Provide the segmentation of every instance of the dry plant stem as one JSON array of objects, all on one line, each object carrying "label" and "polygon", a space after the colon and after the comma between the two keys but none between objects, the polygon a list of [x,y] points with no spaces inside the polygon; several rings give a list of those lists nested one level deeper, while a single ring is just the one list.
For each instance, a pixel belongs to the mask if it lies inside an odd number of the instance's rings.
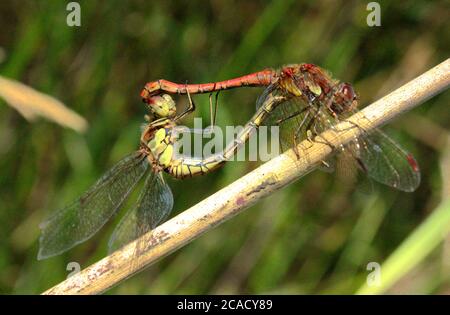
[{"label": "dry plant stem", "polygon": [[31,121],[35,120],[39,115],[53,121],[65,127],[71,128],[78,132],[82,133],[86,131],[88,127],[88,124],[84,118],[70,109],[64,104],[62,102],[55,98],[40,92],[20,82],[0,76],[0,98],[3,98],[10,106],[14,108],[26,118]]},{"label": "dry plant stem", "polygon": [[[45,292],[43,294],[98,294],[108,289],[147,266],[188,243],[192,240],[256,203],[260,199],[269,195],[301,177],[313,169],[332,152],[330,146],[320,141],[314,142],[304,141],[298,145],[302,157],[297,159],[292,149],[266,163],[187,210],[161,225],[144,236],[147,247],[138,257],[134,257],[136,241],[115,252]],[[340,132],[328,130],[319,136],[334,146],[346,143],[361,133],[361,128],[354,128],[354,122],[366,130],[380,126],[405,111],[409,110],[449,87],[450,83],[450,59],[447,60],[362,110],[347,121],[341,123],[335,127]]]}]

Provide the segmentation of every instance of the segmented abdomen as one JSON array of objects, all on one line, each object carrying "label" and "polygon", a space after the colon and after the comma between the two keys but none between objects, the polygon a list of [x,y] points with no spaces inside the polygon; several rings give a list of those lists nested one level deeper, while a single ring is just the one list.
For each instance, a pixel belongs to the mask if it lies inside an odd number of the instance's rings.
[{"label": "segmented abdomen", "polygon": [[148,147],[150,150],[152,156],[150,161],[158,166],[175,178],[180,178],[191,177],[197,175],[202,175],[218,168],[226,161],[221,154],[215,154],[205,158],[193,158],[177,153],[174,148],[174,143],[178,140],[178,136],[174,136],[172,127],[160,128],[155,132],[152,138],[148,143]]}]

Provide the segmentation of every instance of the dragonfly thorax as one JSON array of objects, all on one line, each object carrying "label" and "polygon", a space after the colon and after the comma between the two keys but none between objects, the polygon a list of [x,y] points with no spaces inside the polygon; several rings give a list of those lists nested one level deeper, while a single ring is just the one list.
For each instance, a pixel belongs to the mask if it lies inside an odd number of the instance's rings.
[{"label": "dragonfly thorax", "polygon": [[148,158],[154,169],[161,170],[165,169],[170,166],[173,159],[174,153],[174,144],[177,139],[174,136],[172,131],[174,127],[174,124],[169,122],[168,124],[161,127],[155,130],[151,134],[147,143],[147,147],[149,151]]},{"label": "dragonfly thorax", "polygon": [[313,103],[317,100],[324,102],[331,114],[336,115],[352,112],[357,106],[357,95],[351,84],[347,83],[341,83],[337,80],[334,80],[327,71],[313,64],[306,64],[293,65],[283,68],[279,76],[279,83],[283,88],[287,92],[294,96],[302,96],[306,102]]}]

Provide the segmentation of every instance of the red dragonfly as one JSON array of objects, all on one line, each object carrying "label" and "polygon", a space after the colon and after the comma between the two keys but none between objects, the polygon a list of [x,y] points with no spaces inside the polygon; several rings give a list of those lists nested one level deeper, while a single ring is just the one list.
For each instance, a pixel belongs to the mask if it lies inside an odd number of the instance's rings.
[{"label": "red dragonfly", "polygon": [[[267,125],[280,125],[280,139],[283,150],[294,147],[303,139],[313,139],[325,130],[332,129],[336,124],[352,115],[357,111],[358,103],[358,97],[351,84],[342,82],[335,79],[325,70],[313,64],[304,63],[286,66],[278,70],[267,69],[233,79],[217,82],[198,84],[180,84],[161,79],[157,81],[148,82],[140,94],[144,102],[149,103],[154,96],[162,93],[185,94],[210,93],[234,88],[247,87],[267,87],[258,99],[257,104],[258,110],[256,116]],[[378,129],[374,129],[368,132],[356,125],[363,131],[361,135],[345,145],[338,148],[344,160],[356,162],[350,164],[355,165],[370,177],[379,182],[403,191],[411,192],[417,188],[420,182],[420,171],[417,163],[413,156],[400,147],[395,141]]]}]

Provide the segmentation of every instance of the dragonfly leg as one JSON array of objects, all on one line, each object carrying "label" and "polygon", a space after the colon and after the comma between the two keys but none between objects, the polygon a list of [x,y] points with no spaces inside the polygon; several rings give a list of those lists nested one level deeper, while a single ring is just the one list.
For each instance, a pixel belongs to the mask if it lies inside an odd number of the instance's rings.
[{"label": "dragonfly leg", "polygon": [[214,128],[216,121],[218,105],[218,98],[220,91],[220,90],[216,92],[215,97],[214,106],[214,110],[213,107],[213,103],[212,99],[213,95],[213,92],[212,91],[209,95],[210,118],[210,126],[206,128],[203,130],[203,134],[207,134],[208,135],[213,133],[214,132]]},{"label": "dragonfly leg", "polygon": [[214,123],[213,112],[212,107],[213,109],[212,102],[212,97],[213,93],[212,92],[209,94],[209,98],[210,114],[210,123],[212,128],[214,127]]},{"label": "dragonfly leg", "polygon": [[194,102],[191,97],[190,93],[187,89],[187,94],[189,102],[189,106],[185,109],[185,111],[178,115],[173,119],[176,121],[181,120],[181,119],[190,113],[191,113],[196,110],[195,109],[196,107]]},{"label": "dragonfly leg", "polygon": [[350,130],[354,128],[358,128],[359,129],[363,132],[367,132],[366,129],[365,129],[358,124],[350,120],[344,119],[346,120],[341,120],[347,122],[353,126],[349,127],[348,127],[341,129],[341,131],[345,131]]},{"label": "dragonfly leg", "polygon": [[334,151],[336,148],[336,146],[331,143],[327,140],[319,136],[317,137],[315,137],[314,142],[321,144],[327,145],[328,146]]},{"label": "dragonfly leg", "polygon": [[301,110],[289,115],[289,116],[283,118],[276,121],[276,124],[279,125],[290,119],[294,118],[303,113],[307,110],[308,110],[308,107],[306,107]]},{"label": "dragonfly leg", "polygon": [[[314,142],[327,145],[328,146],[334,151],[337,148],[327,140],[319,136],[320,132],[317,129],[317,124],[314,124],[313,126],[309,126],[310,129],[312,127],[314,136]],[[319,115],[321,114],[319,110],[318,112],[316,112],[315,118]],[[322,163],[326,164],[326,162],[322,161]],[[322,139],[324,140],[321,140]]]},{"label": "dragonfly leg", "polygon": [[210,93],[209,98],[210,110],[211,128],[213,129],[215,125],[217,115],[218,103],[218,98],[220,91],[220,89],[215,95],[215,101],[214,110],[213,112],[212,99],[212,94],[214,93]]},{"label": "dragonfly leg", "polygon": [[[309,118],[311,111],[310,111],[306,114],[304,118],[297,128],[293,135],[294,139],[294,150],[298,158],[299,156],[298,151],[298,147],[300,131],[304,126],[307,120],[308,122],[305,129],[306,131],[306,140],[307,140],[312,144],[313,142],[317,142],[315,138],[318,134],[316,127],[317,124],[315,124],[317,118],[320,114],[320,110],[316,110],[313,117]],[[308,106],[302,110],[302,111],[314,109],[314,107]]]},{"label": "dragonfly leg", "polygon": [[[300,154],[298,150],[298,144],[299,144],[298,140],[299,140],[298,138],[300,131],[304,125],[307,120],[308,120],[310,115],[310,111],[308,111],[305,115],[301,122],[297,127],[293,135],[294,151],[298,159],[300,159]],[[308,109],[308,107],[305,107],[305,109]],[[309,124],[311,121],[310,119],[310,121]]]},{"label": "dragonfly leg", "polygon": [[149,139],[149,132],[159,127],[167,124],[172,121],[171,120],[166,118],[161,118],[159,119],[158,119],[149,123],[144,130],[141,135],[140,141],[142,145],[143,145],[148,148],[147,143]]}]

